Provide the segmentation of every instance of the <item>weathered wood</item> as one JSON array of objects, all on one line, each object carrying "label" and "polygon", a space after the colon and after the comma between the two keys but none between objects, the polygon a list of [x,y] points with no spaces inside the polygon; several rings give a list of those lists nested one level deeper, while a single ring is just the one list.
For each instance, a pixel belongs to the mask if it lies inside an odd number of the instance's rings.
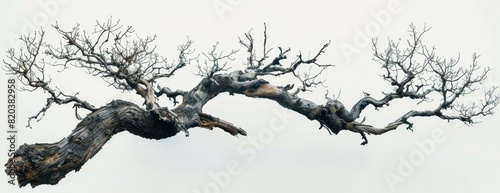
[{"label": "weathered wood", "polygon": [[[284,65],[289,50],[278,47],[279,53],[270,63],[265,64],[271,50],[266,48],[267,36],[264,37],[264,53],[261,59],[256,58],[253,39],[249,33],[245,33],[248,43],[240,39],[240,44],[246,47],[250,55],[245,69],[228,72],[227,60],[232,60],[235,50],[226,54],[216,51],[217,45],[211,51],[202,55],[206,57],[206,67],[198,66],[202,79],[197,86],[188,91],[176,90],[160,86],[156,80],[173,76],[175,72],[197,58],[190,58],[192,40],[178,47],[179,55],[177,63],[169,63],[155,52],[155,47],[149,44],[154,41],[154,37],[135,40],[133,46],[123,46],[124,39],[135,37],[130,27],[124,31],[110,21],[96,25],[96,33],[117,37],[112,41],[99,38],[93,40],[88,36],[82,37],[78,27],[68,31],[60,29],[57,25],[53,26],[69,44],[58,48],[51,46],[44,52],[47,56],[64,61],[64,68],[71,63],[73,67],[80,68],[95,76],[99,76],[116,89],[134,91],[144,99],[144,108],[130,102],[116,100],[98,109],[75,95],[71,96],[51,87],[45,75],[44,67],[46,63],[38,61],[40,48],[50,44],[43,42],[44,31],[33,37],[23,36],[27,53],[21,50],[19,56],[12,50],[8,50],[8,62],[4,62],[9,73],[17,76],[24,85],[34,90],[41,89],[49,94],[46,105],[32,119],[40,119],[52,104],[62,104],[74,103],[75,107],[92,111],[76,127],[69,136],[56,143],[46,144],[23,144],[6,164],[6,173],[17,175],[20,187],[29,184],[34,187],[43,184],[56,184],[70,171],[78,171],[88,160],[94,156],[113,135],[122,131],[127,131],[140,137],[150,139],[163,139],[173,136],[182,131],[188,135],[188,129],[196,127],[211,129],[217,127],[233,135],[246,135],[245,131],[227,121],[203,112],[203,106],[221,93],[238,94],[249,97],[273,100],[281,106],[318,122],[332,134],[337,134],[343,130],[360,133],[363,139],[362,146],[368,142],[365,133],[379,135],[395,129],[404,124],[410,129],[412,125],[408,120],[413,117],[428,117],[435,116],[445,120],[459,120],[467,124],[474,124],[473,117],[492,115],[493,110],[500,102],[500,96],[494,87],[486,91],[484,101],[480,104],[467,105],[459,103],[456,99],[478,90],[475,86],[482,83],[490,69],[481,69],[476,62],[478,55],[473,55],[472,65],[466,70],[456,67],[456,61],[447,62],[435,56],[433,51],[422,45],[420,38],[428,29],[420,33],[411,25],[411,35],[414,40],[408,41],[409,48],[402,50],[398,47],[399,43],[391,42],[388,49],[381,53],[374,42],[374,56],[382,65],[386,72],[382,77],[394,87],[391,92],[384,92],[385,96],[380,99],[373,98],[367,93],[348,111],[340,101],[324,96],[327,100],[324,104],[318,103],[299,97],[298,94],[324,82],[315,80],[326,68],[334,65],[318,63],[318,58],[330,44],[324,44],[312,58],[306,59],[300,54],[288,65]],[[379,107],[388,106],[391,101],[403,98],[415,99],[424,102],[429,100],[432,93],[442,97],[438,106],[433,109],[420,111],[410,110],[383,128],[378,128],[356,121],[367,106]],[[261,78],[265,76],[281,76],[290,75],[298,79],[300,83],[295,92],[289,92],[295,85],[277,86]],[[172,109],[160,106],[157,101],[164,94],[177,105],[176,96],[182,96],[182,103]],[[319,72],[315,74],[307,73],[302,75],[298,71],[298,67],[307,65],[319,68]],[[414,54],[422,55],[425,59],[422,64],[412,60]],[[456,114],[446,114],[452,110]],[[154,90],[154,84],[158,90]]]},{"label": "weathered wood", "polygon": [[[29,184],[33,187],[43,184],[57,184],[68,173],[73,170],[78,171],[86,161],[92,158],[113,135],[125,130],[144,138],[155,139],[160,139],[169,137],[174,135],[179,132],[172,122],[160,120],[158,115],[151,111],[145,111],[133,103],[116,100],[91,113],[82,120],[71,133],[69,136],[56,143],[25,144],[21,145],[12,158],[8,161],[6,165],[8,169],[13,169],[17,177],[20,187]],[[6,170],[7,173],[13,170]]]}]

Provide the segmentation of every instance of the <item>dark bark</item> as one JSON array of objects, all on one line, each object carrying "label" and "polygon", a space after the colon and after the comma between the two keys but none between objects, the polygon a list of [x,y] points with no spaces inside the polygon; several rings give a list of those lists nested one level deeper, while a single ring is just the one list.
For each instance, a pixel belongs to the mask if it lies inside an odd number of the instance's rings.
[{"label": "dark bark", "polygon": [[21,187],[29,184],[33,187],[43,184],[57,184],[68,173],[74,170],[78,171],[89,159],[93,157],[112,136],[123,131],[127,131],[142,138],[153,139],[164,139],[175,135],[184,129],[198,126],[210,129],[218,127],[232,135],[247,135],[244,130],[226,121],[202,112],[198,105],[191,106],[188,101],[171,111],[166,108],[159,108],[152,110],[145,110],[133,103],[119,100],[115,100],[110,103],[98,109],[86,116],[76,127],[69,136],[56,143],[31,144],[33,145],[24,144],[15,152],[13,157],[5,165],[7,174],[15,174]]},{"label": "dark bark", "polygon": [[20,187],[29,184],[33,187],[43,184],[57,184],[68,173],[73,170],[78,171],[86,161],[92,158],[113,135],[125,130],[144,138],[155,139],[163,139],[175,135],[178,131],[171,119],[160,120],[159,115],[152,111],[146,111],[133,103],[116,100],[91,113],[79,123],[69,136],[56,143],[25,144],[20,147],[6,165],[10,169],[14,169]]},{"label": "dark bark", "polygon": [[[30,119],[39,119],[54,103],[59,105],[74,103],[76,108],[82,108],[92,111],[76,127],[69,136],[56,143],[44,144],[22,145],[6,163],[7,173],[17,175],[20,187],[29,184],[34,187],[43,184],[56,184],[68,173],[74,170],[78,171],[89,159],[93,157],[112,136],[122,131],[127,131],[140,137],[151,139],[163,139],[173,136],[182,131],[188,135],[188,129],[196,127],[211,129],[217,127],[232,135],[246,135],[245,131],[229,122],[203,112],[203,106],[221,93],[238,94],[250,97],[272,100],[284,107],[320,123],[320,128],[325,128],[332,134],[338,134],[342,129],[358,133],[363,137],[362,145],[367,144],[366,134],[380,135],[406,124],[410,130],[414,125],[407,120],[413,117],[429,117],[434,116],[448,121],[459,120],[467,124],[474,124],[473,117],[491,115],[500,101],[496,86],[486,91],[484,100],[479,104],[468,105],[459,103],[456,99],[478,90],[477,86],[483,83],[490,68],[485,68],[482,73],[476,61],[479,56],[473,54],[473,62],[467,70],[456,66],[458,60],[447,61],[435,56],[433,50],[422,45],[420,38],[429,29],[425,28],[423,32],[417,33],[413,25],[410,30],[413,40],[408,41],[409,49],[400,49],[398,43],[390,41],[387,49],[380,53],[375,39],[373,42],[375,59],[380,62],[386,73],[382,77],[394,87],[392,92],[384,92],[382,99],[375,99],[367,93],[349,111],[339,100],[330,98],[325,94],[326,103],[318,103],[299,97],[298,93],[308,91],[313,87],[322,85],[323,81],[316,80],[323,71],[334,65],[317,63],[319,57],[330,44],[324,44],[312,58],[307,59],[299,52],[295,60],[286,65],[287,55],[291,50],[278,47],[279,54],[266,65],[271,49],[266,47],[267,35],[265,30],[262,57],[257,57],[253,36],[249,33],[245,34],[247,41],[240,39],[240,44],[247,48],[248,56],[245,70],[228,71],[227,63],[237,51],[233,50],[227,54],[217,51],[217,45],[208,53],[203,53],[206,59],[204,65],[198,65],[199,70],[198,75],[204,76],[198,85],[188,91],[175,90],[157,85],[157,91],[153,87],[157,79],[172,77],[176,71],[190,63],[195,58],[189,58],[191,41],[178,47],[179,57],[175,63],[168,62],[156,53],[154,47],[149,46],[155,37],[129,41],[121,40],[132,37],[133,32],[130,27],[123,31],[120,26],[109,21],[108,23],[98,23],[95,31],[97,38],[93,40],[89,37],[82,37],[78,27],[66,32],[56,25],[55,28],[69,44],[58,48],[43,42],[43,31],[32,37],[24,36],[20,39],[25,42],[27,53],[21,52],[18,56],[14,50],[9,50],[7,57],[10,62],[4,61],[7,71],[18,78],[31,91],[41,89],[50,94],[46,106]],[[103,107],[97,108],[74,95],[68,95],[50,87],[44,71],[45,60],[36,60],[43,45],[47,47],[46,56],[64,61],[63,68],[70,66],[83,69],[93,76],[98,76],[115,88],[135,92],[144,99],[144,108],[132,103],[119,100],[113,101]],[[418,111],[410,110],[384,127],[379,128],[356,121],[367,106],[378,108],[388,106],[392,100],[407,98],[425,102],[430,101],[430,93],[440,96],[440,102],[435,109]],[[302,84],[293,92],[289,92],[295,85],[277,86],[261,78],[265,76],[287,76],[294,76]],[[176,96],[182,97],[182,103],[172,109],[161,107],[156,102],[164,94],[177,105]],[[314,74],[297,72],[302,65],[319,69]],[[413,55],[420,55],[424,58],[422,62],[416,62]],[[111,36],[116,37],[113,41],[107,38]]]}]

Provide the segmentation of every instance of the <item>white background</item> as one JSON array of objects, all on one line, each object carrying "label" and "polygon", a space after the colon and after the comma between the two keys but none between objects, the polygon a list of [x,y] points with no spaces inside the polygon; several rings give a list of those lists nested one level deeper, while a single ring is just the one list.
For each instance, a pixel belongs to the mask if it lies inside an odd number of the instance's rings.
[{"label": "white background", "polygon": [[[205,106],[205,112],[229,121],[245,129],[250,136],[235,138],[219,130],[191,129],[191,136],[186,138],[181,134],[171,138],[157,141],[143,139],[125,132],[115,135],[95,157],[88,161],[78,173],[71,172],[55,186],[44,185],[34,188],[20,188],[7,184],[7,177],[2,175],[0,188],[12,192],[243,192],[500,192],[500,163],[498,115],[479,119],[482,123],[470,128],[458,122],[449,123],[435,118],[411,119],[415,124],[413,133],[403,127],[382,136],[369,136],[369,144],[362,147],[359,134],[342,131],[338,136],[330,136],[326,130],[318,130],[319,124],[297,114],[286,111],[272,101],[222,94]],[[207,0],[168,1],[163,3],[149,0],[137,1],[99,1],[51,0],[1,2],[1,51],[18,46],[11,38],[41,27],[47,31],[47,41],[58,44],[60,39],[50,25],[58,21],[62,27],[69,29],[78,23],[90,32],[95,20],[104,21],[111,17],[133,27],[140,36],[157,34],[158,51],[165,56],[175,59],[177,46],[189,36],[198,52],[209,50],[211,45],[219,41],[221,50],[239,49],[243,55],[245,50],[238,43],[238,38],[251,29],[256,39],[261,40],[264,21],[268,26],[269,46],[292,47],[291,58],[301,50],[304,56],[312,55],[325,43],[331,40],[331,45],[320,61],[336,65],[323,74],[330,93],[341,93],[339,99],[349,108],[367,92],[376,97],[392,88],[378,76],[382,72],[378,63],[372,60],[372,51],[369,44],[358,39],[366,35],[370,38],[380,37],[382,46],[387,37],[404,40],[409,37],[407,31],[412,22],[420,29],[426,24],[434,28],[422,39],[428,46],[436,45],[439,56],[450,58],[461,54],[461,65],[469,66],[473,52],[481,54],[479,64],[493,68],[484,86],[499,85],[500,69],[497,64],[500,27],[497,1],[448,0],[440,1],[381,0],[377,1],[321,1]],[[33,129],[25,128],[27,117],[36,114],[45,103],[47,94],[37,91],[33,93],[20,93],[18,101],[18,126],[21,131],[18,143],[49,143],[56,142],[68,135],[78,122],[70,105],[52,107],[41,121],[33,123]],[[69,70],[58,75],[53,68],[52,83],[68,94],[80,93],[80,97],[99,107],[116,98],[142,103],[133,93],[122,93],[107,87],[105,83],[78,70]],[[415,106],[411,101],[400,101],[378,111],[369,106],[362,116],[366,116],[368,125],[383,126]],[[175,78],[160,82],[164,86],[187,90],[196,85],[201,78],[193,75],[195,68],[191,66],[180,71]],[[324,103],[325,88],[318,88],[314,92],[300,95],[318,103]],[[1,160],[7,161],[7,140],[0,140]],[[277,85],[284,85],[296,81],[284,76],[281,80],[270,79]],[[230,66],[238,70],[245,57],[241,54]],[[417,143],[428,142],[433,144],[431,151],[426,153]],[[354,47],[358,53],[349,54],[341,49],[348,45]],[[225,178],[228,164],[235,167],[229,178]],[[478,101],[480,95],[471,95],[465,101]],[[381,13],[390,13],[384,21],[378,20]],[[251,139],[255,139],[261,146],[249,146]],[[161,105],[173,105],[168,100],[162,99]],[[222,182],[213,179],[214,174],[222,178]],[[8,78],[2,73],[3,86]],[[439,138],[433,138],[433,132],[440,134]],[[2,102],[2,109],[6,109],[6,102]],[[0,90],[5,97],[5,89]]]}]

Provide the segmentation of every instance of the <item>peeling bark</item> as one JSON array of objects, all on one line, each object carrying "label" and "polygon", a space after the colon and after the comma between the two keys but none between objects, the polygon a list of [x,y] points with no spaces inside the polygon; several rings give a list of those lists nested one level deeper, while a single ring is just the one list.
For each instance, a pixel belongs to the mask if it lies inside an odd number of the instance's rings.
[{"label": "peeling bark", "polygon": [[[68,173],[73,170],[78,171],[88,160],[92,158],[113,135],[125,130],[144,138],[155,139],[163,139],[174,135],[179,132],[171,120],[160,120],[158,115],[151,111],[146,111],[133,103],[116,100],[91,113],[79,123],[69,136],[56,143],[44,143],[28,145],[28,144],[21,145],[14,155],[6,164],[7,168],[14,169],[20,187],[29,184],[33,187],[43,184],[57,184]],[[9,174],[9,170],[5,171]]]},{"label": "peeling bark", "polygon": [[[204,78],[190,91],[175,90],[157,85],[157,91],[153,86],[158,79],[171,77],[178,70],[197,59],[187,57],[194,52],[190,48],[192,40],[178,47],[179,57],[174,64],[159,56],[151,45],[155,37],[133,40],[125,40],[134,36],[130,26],[123,31],[119,25],[110,21],[103,23],[97,23],[95,31],[96,39],[86,36],[82,37],[78,27],[69,30],[61,30],[58,25],[53,26],[68,44],[57,48],[43,41],[44,31],[21,37],[27,51],[20,50],[19,55],[12,49],[7,52],[6,70],[32,91],[41,89],[50,95],[45,106],[34,116],[28,119],[40,119],[52,104],[62,104],[74,103],[75,107],[92,111],[76,127],[69,136],[56,143],[28,144],[21,145],[6,165],[6,174],[16,174],[20,186],[47,184],[56,184],[71,171],[78,171],[88,160],[92,158],[113,135],[123,131],[127,131],[142,138],[153,139],[163,139],[173,136],[182,131],[188,135],[188,129],[198,127],[210,129],[217,127],[232,135],[247,135],[244,130],[227,121],[203,112],[203,106],[221,93],[238,94],[254,98],[273,100],[283,107],[298,113],[311,120],[318,121],[321,128],[325,128],[332,134],[337,134],[343,130],[359,133],[363,139],[362,145],[368,144],[367,134],[380,135],[406,124],[410,130],[414,125],[408,121],[413,117],[429,117],[434,116],[447,121],[458,120],[468,124],[474,124],[473,117],[491,115],[500,102],[500,96],[497,92],[497,87],[492,87],[485,92],[483,101],[479,104],[468,105],[457,102],[458,98],[479,90],[476,86],[483,83],[490,68],[480,68],[476,61],[479,56],[474,54],[472,63],[468,69],[457,67],[458,60],[444,60],[434,54],[433,49],[429,49],[422,45],[420,37],[430,29],[424,27],[424,32],[418,33],[412,24],[410,33],[413,40],[408,41],[409,48],[402,50],[397,42],[389,41],[389,47],[380,53],[375,39],[373,43],[375,60],[379,61],[386,72],[382,77],[393,86],[393,91],[385,92],[381,99],[375,99],[367,93],[349,110],[339,101],[325,95],[326,103],[317,103],[297,96],[301,92],[310,91],[309,88],[322,85],[323,81],[316,80],[323,71],[334,65],[317,63],[319,56],[324,53],[330,42],[323,45],[312,58],[307,59],[299,52],[295,60],[286,65],[287,55],[292,50],[278,47],[279,54],[266,64],[272,49],[266,47],[267,35],[264,30],[263,53],[260,58],[257,57],[253,36],[249,33],[245,33],[246,41],[240,39],[240,44],[247,48],[249,54],[245,69],[228,72],[227,60],[232,60],[236,50],[226,53],[217,51],[217,44],[209,53],[201,53],[206,58],[205,66],[198,64],[198,74]],[[70,66],[83,69],[93,76],[98,76],[115,88],[124,91],[134,91],[144,99],[144,108],[130,102],[115,100],[102,107],[98,108],[74,95],[68,95],[50,86],[44,69],[45,65],[53,65],[40,58],[39,51],[43,47],[48,49],[43,53],[52,58],[62,60],[64,69]],[[431,101],[431,93],[438,95],[440,103],[436,108],[420,111],[410,110],[394,121],[381,128],[376,127],[356,121],[367,106],[379,108],[389,105],[392,100],[404,98],[419,100],[423,102]],[[281,76],[288,75],[295,77],[301,83],[295,92],[289,92],[295,85],[277,86],[265,80],[261,76]],[[157,99],[164,94],[177,105],[176,96],[182,97],[182,103],[172,109],[159,106]],[[318,68],[317,73],[299,73],[298,68],[308,66]],[[424,58],[422,62],[415,61],[413,55],[420,55]],[[112,41],[103,37],[116,37]]]},{"label": "peeling bark", "polygon": [[218,127],[229,133],[234,136],[238,135],[238,134],[246,136],[247,134],[244,130],[240,128],[233,125],[233,124],[213,116],[204,113],[200,113],[199,116],[200,120],[199,118],[200,127],[202,127],[207,128],[211,130],[215,127]]}]

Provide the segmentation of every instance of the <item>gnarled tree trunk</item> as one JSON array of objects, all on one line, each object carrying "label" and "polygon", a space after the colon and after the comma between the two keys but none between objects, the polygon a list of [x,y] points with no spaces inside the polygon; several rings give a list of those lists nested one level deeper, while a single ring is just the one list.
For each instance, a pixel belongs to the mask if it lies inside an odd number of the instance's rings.
[{"label": "gnarled tree trunk", "polygon": [[178,132],[172,121],[168,120],[160,120],[158,115],[152,111],[146,111],[133,103],[117,100],[115,100],[91,113],[82,120],[71,133],[69,136],[56,143],[46,143],[27,145],[28,144],[21,145],[14,155],[7,163],[8,172],[13,172],[17,175],[19,186],[24,186],[29,183],[34,187],[41,184],[57,184],[69,172],[73,170],[78,171],[85,162],[94,156],[113,135],[126,130],[141,137],[153,139],[160,139],[172,136]]},{"label": "gnarled tree trunk", "polygon": [[[43,42],[44,31],[21,37],[25,44],[27,52],[16,53],[13,49],[9,50],[7,57],[10,62],[4,61],[7,71],[18,78],[25,86],[33,90],[40,89],[49,94],[45,107],[28,120],[41,118],[54,102],[60,105],[73,103],[78,107],[91,111],[76,127],[69,136],[56,143],[44,144],[22,145],[6,163],[6,174],[17,175],[19,186],[30,184],[34,187],[43,184],[56,184],[69,172],[74,170],[78,171],[86,161],[93,157],[114,134],[124,131],[149,139],[163,139],[173,136],[182,131],[188,135],[188,129],[195,127],[211,129],[217,127],[233,135],[247,135],[244,130],[226,121],[203,112],[203,106],[221,93],[240,94],[249,97],[273,100],[283,107],[291,110],[320,123],[320,128],[326,128],[332,135],[344,130],[360,133],[363,139],[362,146],[368,142],[365,133],[379,135],[395,129],[404,124],[411,130],[412,124],[408,120],[413,117],[426,117],[435,116],[445,120],[459,120],[467,124],[474,124],[473,117],[492,115],[493,109],[500,103],[500,96],[494,87],[486,91],[484,101],[480,104],[469,105],[460,103],[455,99],[478,90],[475,86],[482,83],[490,69],[481,69],[476,62],[478,56],[474,54],[472,63],[467,70],[456,66],[457,60],[447,61],[435,56],[433,49],[427,49],[421,42],[420,38],[429,28],[418,34],[413,25],[410,31],[413,39],[408,42],[410,48],[400,49],[398,43],[390,41],[389,47],[380,53],[375,39],[373,42],[375,59],[379,61],[386,72],[382,77],[393,86],[393,91],[384,92],[382,99],[375,99],[367,93],[348,111],[340,101],[325,96],[326,102],[322,105],[300,97],[297,94],[324,82],[315,80],[324,70],[334,65],[317,63],[319,57],[330,44],[326,44],[311,58],[305,60],[300,53],[287,67],[283,64],[287,59],[286,54],[291,50],[278,47],[278,55],[269,62],[271,50],[267,48],[267,35],[264,29],[263,55],[258,59],[253,38],[249,32],[245,34],[247,41],[240,39],[240,44],[247,48],[248,56],[245,69],[229,72],[226,66],[227,60],[231,60],[236,51],[225,54],[216,50],[217,46],[213,46],[213,50],[203,54],[206,58],[204,67],[198,64],[199,74],[203,78],[198,85],[188,91],[176,90],[160,86],[156,80],[173,76],[175,72],[197,58],[187,58],[193,52],[190,48],[192,40],[178,47],[179,55],[177,62],[171,64],[155,52],[155,46],[150,45],[156,37],[150,37],[128,41],[135,36],[130,27],[126,29],[110,21],[103,23],[98,22],[94,31],[94,40],[89,36],[82,36],[78,26],[69,31],[60,29],[57,25],[53,26],[68,44],[58,48]],[[45,65],[58,65],[47,63],[38,56],[42,47],[48,49],[42,53],[52,58],[62,60],[64,68],[70,66],[83,69],[90,74],[100,77],[116,89],[127,91],[134,91],[144,99],[144,109],[130,102],[115,100],[102,107],[97,108],[76,96],[67,95],[57,89],[51,88],[44,72]],[[434,109],[424,110],[410,110],[384,127],[378,128],[356,121],[367,106],[381,107],[386,106],[393,100],[404,98],[414,99],[423,102],[431,101],[432,93],[440,97],[439,102]],[[296,78],[301,85],[292,92],[294,85],[276,86],[263,79],[264,76],[284,76],[291,75]],[[182,103],[172,109],[160,107],[157,101],[164,94],[177,105],[176,96],[182,96]],[[298,68],[305,65],[314,66],[320,70],[317,74],[299,73]],[[415,61],[412,55],[422,55],[424,59],[420,62]],[[360,79],[353,74],[353,79]]]}]

